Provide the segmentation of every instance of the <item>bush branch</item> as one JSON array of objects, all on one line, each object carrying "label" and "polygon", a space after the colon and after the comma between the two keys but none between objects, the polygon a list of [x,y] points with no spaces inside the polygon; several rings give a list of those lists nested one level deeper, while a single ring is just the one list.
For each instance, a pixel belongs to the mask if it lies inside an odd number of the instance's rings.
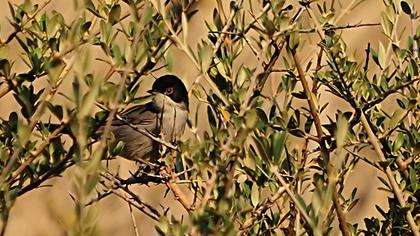
[{"label": "bush branch", "polygon": [[[363,127],[367,133],[369,140],[373,147],[378,157],[381,162],[386,162],[386,158],[382,150],[379,139],[377,137],[374,133],[370,126],[368,121],[363,111],[362,110],[361,120]],[[402,191],[397,182],[390,167],[386,166],[384,170],[391,186],[394,193],[402,209],[406,207],[406,203],[404,199]],[[420,236],[419,230],[417,225],[410,211],[407,209],[406,216],[407,220],[414,236]]]},{"label": "bush branch", "polygon": [[[298,72],[299,78],[302,84],[305,93],[307,97],[307,99],[310,109],[310,111],[314,120],[315,125],[318,137],[320,141],[321,150],[321,154],[329,161],[329,154],[327,149],[325,145],[324,135],[322,130],[322,126],[318,112],[318,107],[315,102],[315,98],[311,90],[307,81],[298,57],[296,51],[292,49],[292,53],[294,62]],[[346,218],[341,205],[339,202],[338,195],[336,187],[336,181],[332,181],[333,198],[333,202],[336,209],[340,228],[344,236],[350,235],[346,220]],[[329,179],[334,178],[333,176],[329,175],[328,177]],[[327,168],[331,168],[331,164],[329,163]]]}]

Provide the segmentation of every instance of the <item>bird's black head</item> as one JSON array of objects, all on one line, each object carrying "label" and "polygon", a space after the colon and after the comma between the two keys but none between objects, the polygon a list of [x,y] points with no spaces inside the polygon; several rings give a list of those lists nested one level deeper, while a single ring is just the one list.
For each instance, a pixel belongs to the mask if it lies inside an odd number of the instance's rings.
[{"label": "bird's black head", "polygon": [[177,76],[173,75],[165,75],[161,77],[160,77],[154,82],[152,87],[152,91],[161,93],[171,98],[174,102],[179,103],[184,102],[188,105],[189,101],[188,100],[188,92],[184,84]]}]

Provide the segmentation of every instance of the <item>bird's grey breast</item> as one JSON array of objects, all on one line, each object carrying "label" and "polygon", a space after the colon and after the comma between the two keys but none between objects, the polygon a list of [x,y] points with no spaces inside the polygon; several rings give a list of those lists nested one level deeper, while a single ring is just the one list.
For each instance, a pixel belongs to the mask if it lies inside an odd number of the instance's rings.
[{"label": "bird's grey breast", "polygon": [[152,102],[152,104],[155,110],[159,111],[160,117],[159,116],[160,127],[160,131],[162,135],[164,140],[168,142],[172,142],[181,136],[184,131],[185,125],[187,121],[188,115],[188,105],[184,102],[177,103],[172,100],[168,97],[162,94],[157,93]]},{"label": "bird's grey breast", "polygon": [[183,134],[187,120],[188,116],[188,110],[186,110],[182,107],[180,106],[169,106],[163,109],[161,124],[161,131],[164,140],[169,142],[173,142],[176,140]]}]

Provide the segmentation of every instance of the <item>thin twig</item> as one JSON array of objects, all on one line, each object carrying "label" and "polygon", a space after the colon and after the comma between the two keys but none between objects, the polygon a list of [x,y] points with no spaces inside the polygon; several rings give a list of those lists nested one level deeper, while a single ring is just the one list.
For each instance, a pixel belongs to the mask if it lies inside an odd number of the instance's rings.
[{"label": "thin twig", "polygon": [[226,15],[224,9],[222,0],[216,0],[217,6],[218,9],[217,9],[220,16],[222,22],[225,23],[226,21]]},{"label": "thin twig", "polygon": [[240,227],[240,231],[244,231],[250,228],[257,219],[259,219],[262,215],[263,214],[273,206],[276,201],[280,198],[289,186],[288,184],[287,186],[283,186],[278,189],[277,192],[267,199],[266,203],[262,205],[252,213],[252,216],[245,221]]},{"label": "thin twig", "polygon": [[[310,89],[301,65],[295,50],[292,50],[293,59],[298,72],[299,78],[301,82],[305,92],[310,109],[309,109],[313,117],[318,137],[320,141],[321,153],[329,162],[329,154],[325,144],[324,135],[322,130],[322,126],[320,118],[318,112],[318,107],[314,101],[315,97]],[[341,204],[339,203],[337,190],[335,181],[332,182],[333,194],[333,202],[337,212],[337,216],[339,220],[339,225],[342,232],[344,236],[348,236],[350,231],[349,231],[344,212],[343,212]],[[331,168],[331,164],[329,164],[328,168]],[[335,177],[329,176],[330,179]]]},{"label": "thin twig", "polygon": [[[379,139],[377,137],[370,126],[369,122],[366,117],[364,112],[362,110],[361,119],[363,127],[367,133],[369,140],[373,147],[378,157],[381,162],[386,162],[386,158],[382,150]],[[406,203],[404,199],[402,191],[397,183],[392,171],[390,167],[387,165],[384,169],[386,175],[388,179],[394,193],[399,203],[401,208],[406,208]],[[412,231],[413,235],[420,236],[420,233],[417,225],[412,215],[410,210],[407,209],[405,214],[409,225]]]},{"label": "thin twig", "polygon": [[3,221],[1,222],[3,222],[2,227],[0,232],[0,236],[4,236],[9,222],[9,216],[8,211],[6,215],[2,217]]},{"label": "thin twig", "polygon": [[[222,32],[228,32],[228,30],[231,26],[233,22],[233,20],[235,16],[238,9],[236,7],[232,7],[229,18],[225,26],[223,27]],[[220,34],[220,35],[216,42],[213,50],[213,54],[216,54],[220,47],[227,35],[228,34]]]},{"label": "thin twig", "polygon": [[365,50],[366,54],[365,63],[363,69],[364,73],[367,74],[369,65],[370,51],[370,42],[369,44],[368,42],[367,47]]},{"label": "thin twig", "polygon": [[323,39],[325,38],[325,34],[317,18],[309,5],[309,4],[305,6],[305,8],[309,15],[312,19],[312,23],[313,21],[315,25],[315,29],[320,38]]},{"label": "thin twig", "polygon": [[[167,187],[171,190],[174,195],[174,198],[181,203],[185,210],[190,211],[194,210],[195,209],[194,205],[190,204],[187,199],[187,197],[181,190],[176,182],[176,177],[171,167],[169,171],[168,172],[167,168],[162,168],[161,173],[163,176],[169,173],[171,177],[169,181],[166,182]],[[170,154],[173,155],[173,153]]]},{"label": "thin twig", "polygon": [[64,123],[63,123],[49,135],[35,151],[31,151],[29,157],[12,173],[11,178],[13,179],[15,178],[23,172],[27,167],[30,164],[38,157],[39,157],[44,149],[50,144],[51,140],[59,136],[60,136],[60,132],[65,128],[66,124]]},{"label": "thin twig", "polygon": [[322,140],[323,136],[322,125],[319,117],[318,110],[318,106],[316,105],[314,96],[309,87],[309,85],[307,81],[299,59],[295,50],[292,50],[293,59],[297,70],[298,72],[299,80],[300,80],[307,98],[307,99],[310,109],[311,114],[314,120],[315,125],[317,133],[319,140]]},{"label": "thin twig", "polygon": [[[378,23],[358,23],[360,24],[349,25],[351,24],[341,26],[327,27],[323,27],[322,29],[323,31],[328,30],[334,30],[332,31],[338,30],[342,30],[358,28],[367,27],[371,27],[380,26],[380,24]],[[297,30],[297,32],[302,33],[318,33],[318,29],[314,29],[313,28],[309,29],[301,29]]]},{"label": "thin twig", "polygon": [[[207,185],[205,189],[205,193],[203,195],[200,205],[199,209],[203,209],[206,204],[210,201],[211,197],[211,195],[217,183],[217,174],[213,174],[209,180],[207,181]],[[217,173],[217,172],[218,171],[214,172]]]},{"label": "thin twig", "polygon": [[70,162],[71,159],[74,153],[68,152],[65,157],[52,167],[45,173],[37,179],[32,182],[26,186],[22,187],[18,192],[18,196],[20,196],[40,186],[42,183],[51,178],[51,176],[58,176],[61,172],[62,169],[66,169],[74,164],[74,162]]},{"label": "thin twig", "polygon": [[[161,215],[158,210],[157,210],[153,207],[147,203],[143,201],[140,197],[129,189],[128,186],[121,184],[121,178],[118,176],[114,176],[109,173],[106,174],[101,174],[101,176],[110,181],[111,181],[112,185],[113,186],[109,186],[102,181],[103,182],[99,182],[110,191],[114,192],[113,193],[127,201],[130,201],[131,203],[135,202],[141,205],[139,206],[135,205],[136,207],[137,208],[148,216],[157,221],[159,221],[159,219]],[[117,194],[117,190],[121,190],[128,194],[130,198],[123,197],[121,194]],[[145,210],[147,209],[148,211]]]},{"label": "thin twig", "polygon": [[34,19],[36,15],[40,13],[52,0],[46,0],[44,3],[40,4],[33,14],[30,17],[28,14],[28,18],[19,26],[21,27],[17,29],[9,35],[5,42],[0,42],[0,44],[4,45],[7,44],[16,37],[17,34],[22,31],[22,27],[23,27],[27,24],[32,20]]},{"label": "thin twig", "polygon": [[[70,71],[73,65],[75,58],[74,56],[66,65],[55,83],[48,92],[47,89],[43,95],[45,96],[41,99],[41,103],[38,107],[34,115],[32,116],[28,125],[28,129],[32,132],[38,122],[46,107],[48,102],[52,100],[59,87]],[[3,170],[0,179],[0,184],[4,181],[9,173],[13,167],[17,159],[23,150],[29,140],[29,138],[26,143],[22,143],[20,147],[15,151]]]},{"label": "thin twig", "polygon": [[214,92],[221,100],[225,106],[229,106],[229,102],[220,90],[212,79],[211,79],[206,71],[202,71],[202,69],[200,65],[192,53],[188,46],[184,44],[184,42],[180,39],[178,35],[174,30],[170,23],[166,18],[166,14],[164,8],[162,13],[160,10],[161,10],[158,3],[156,1],[152,1],[152,2],[156,9],[162,16],[163,21],[172,36],[171,38],[172,38],[180,48],[187,56],[194,65],[201,73]]},{"label": "thin twig", "polygon": [[136,222],[133,212],[132,208],[131,204],[132,205],[129,201],[127,204],[128,204],[129,209],[131,217],[131,218],[133,225],[134,231],[136,236],[139,236],[138,228]]},{"label": "thin twig", "polygon": [[[118,197],[135,207],[149,217],[157,222],[159,222],[159,216],[152,215],[152,214],[144,210],[145,203],[144,202],[140,203],[138,201],[136,198],[128,198],[124,196],[120,193],[113,189],[109,190],[112,191],[114,195]],[[141,205],[139,205],[135,203],[139,203]],[[125,189],[124,191],[126,191]],[[137,195],[136,197],[138,197]]]},{"label": "thin twig", "polygon": [[397,86],[394,88],[389,90],[382,94],[381,95],[380,97],[374,100],[362,105],[362,110],[366,111],[366,109],[368,109],[375,105],[380,103],[383,101],[389,96],[399,91],[400,90],[405,88],[415,83],[416,82],[420,81],[420,77],[416,77],[418,78],[414,78],[410,81]]},{"label": "thin twig", "polygon": [[283,187],[284,187],[286,192],[297,207],[300,212],[307,223],[313,228],[313,223],[310,218],[307,212],[306,211],[306,206],[303,206],[299,200],[298,200],[294,194],[290,189],[288,184],[281,175],[280,175],[278,166],[272,165],[271,167],[272,173],[274,173],[277,178],[280,182],[282,186]]},{"label": "thin twig", "polygon": [[340,15],[334,18],[332,25],[336,25],[342,18],[359,4],[365,0],[352,0],[347,6],[344,10],[341,11]]},{"label": "thin twig", "polygon": [[[267,3],[263,8],[259,14],[259,15],[255,17],[255,16],[251,14],[251,17],[253,17],[253,21],[251,23],[246,26],[242,33],[242,35],[244,35],[248,33],[250,29],[252,29],[253,28],[255,23],[258,23],[258,20],[266,14],[270,8],[271,4],[269,3]],[[234,38],[234,42],[242,38],[239,37],[235,39]]]}]

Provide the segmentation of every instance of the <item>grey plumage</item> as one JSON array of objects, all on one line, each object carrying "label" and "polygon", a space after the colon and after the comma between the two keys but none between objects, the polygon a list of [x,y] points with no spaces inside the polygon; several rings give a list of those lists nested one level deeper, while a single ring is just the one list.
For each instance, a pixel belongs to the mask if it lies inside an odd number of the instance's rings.
[{"label": "grey plumage", "polygon": [[131,124],[139,129],[149,132],[154,136],[158,136],[160,131],[159,124],[159,113],[149,110],[152,106],[148,104],[144,106],[137,106],[132,108],[121,115],[123,121],[116,119],[113,120],[111,130],[116,139],[124,142],[124,147],[119,155],[128,159],[138,160],[143,159],[150,159],[153,157],[158,157],[160,145],[159,144],[130,126],[127,123]]},{"label": "grey plumage", "polygon": [[[155,81],[151,92],[154,96],[153,100],[145,105],[135,106],[129,109],[120,115],[122,119],[114,119],[111,127],[111,131],[116,139],[124,142],[124,147],[119,155],[125,158],[138,161],[143,160],[153,161],[159,158],[159,152],[161,144],[144,134],[144,130],[156,137],[159,137],[166,142],[172,142],[181,136],[184,131],[185,126],[188,116],[188,102],[187,91],[183,83],[176,77],[172,75],[166,75]],[[136,128],[130,127],[135,126]]]}]

